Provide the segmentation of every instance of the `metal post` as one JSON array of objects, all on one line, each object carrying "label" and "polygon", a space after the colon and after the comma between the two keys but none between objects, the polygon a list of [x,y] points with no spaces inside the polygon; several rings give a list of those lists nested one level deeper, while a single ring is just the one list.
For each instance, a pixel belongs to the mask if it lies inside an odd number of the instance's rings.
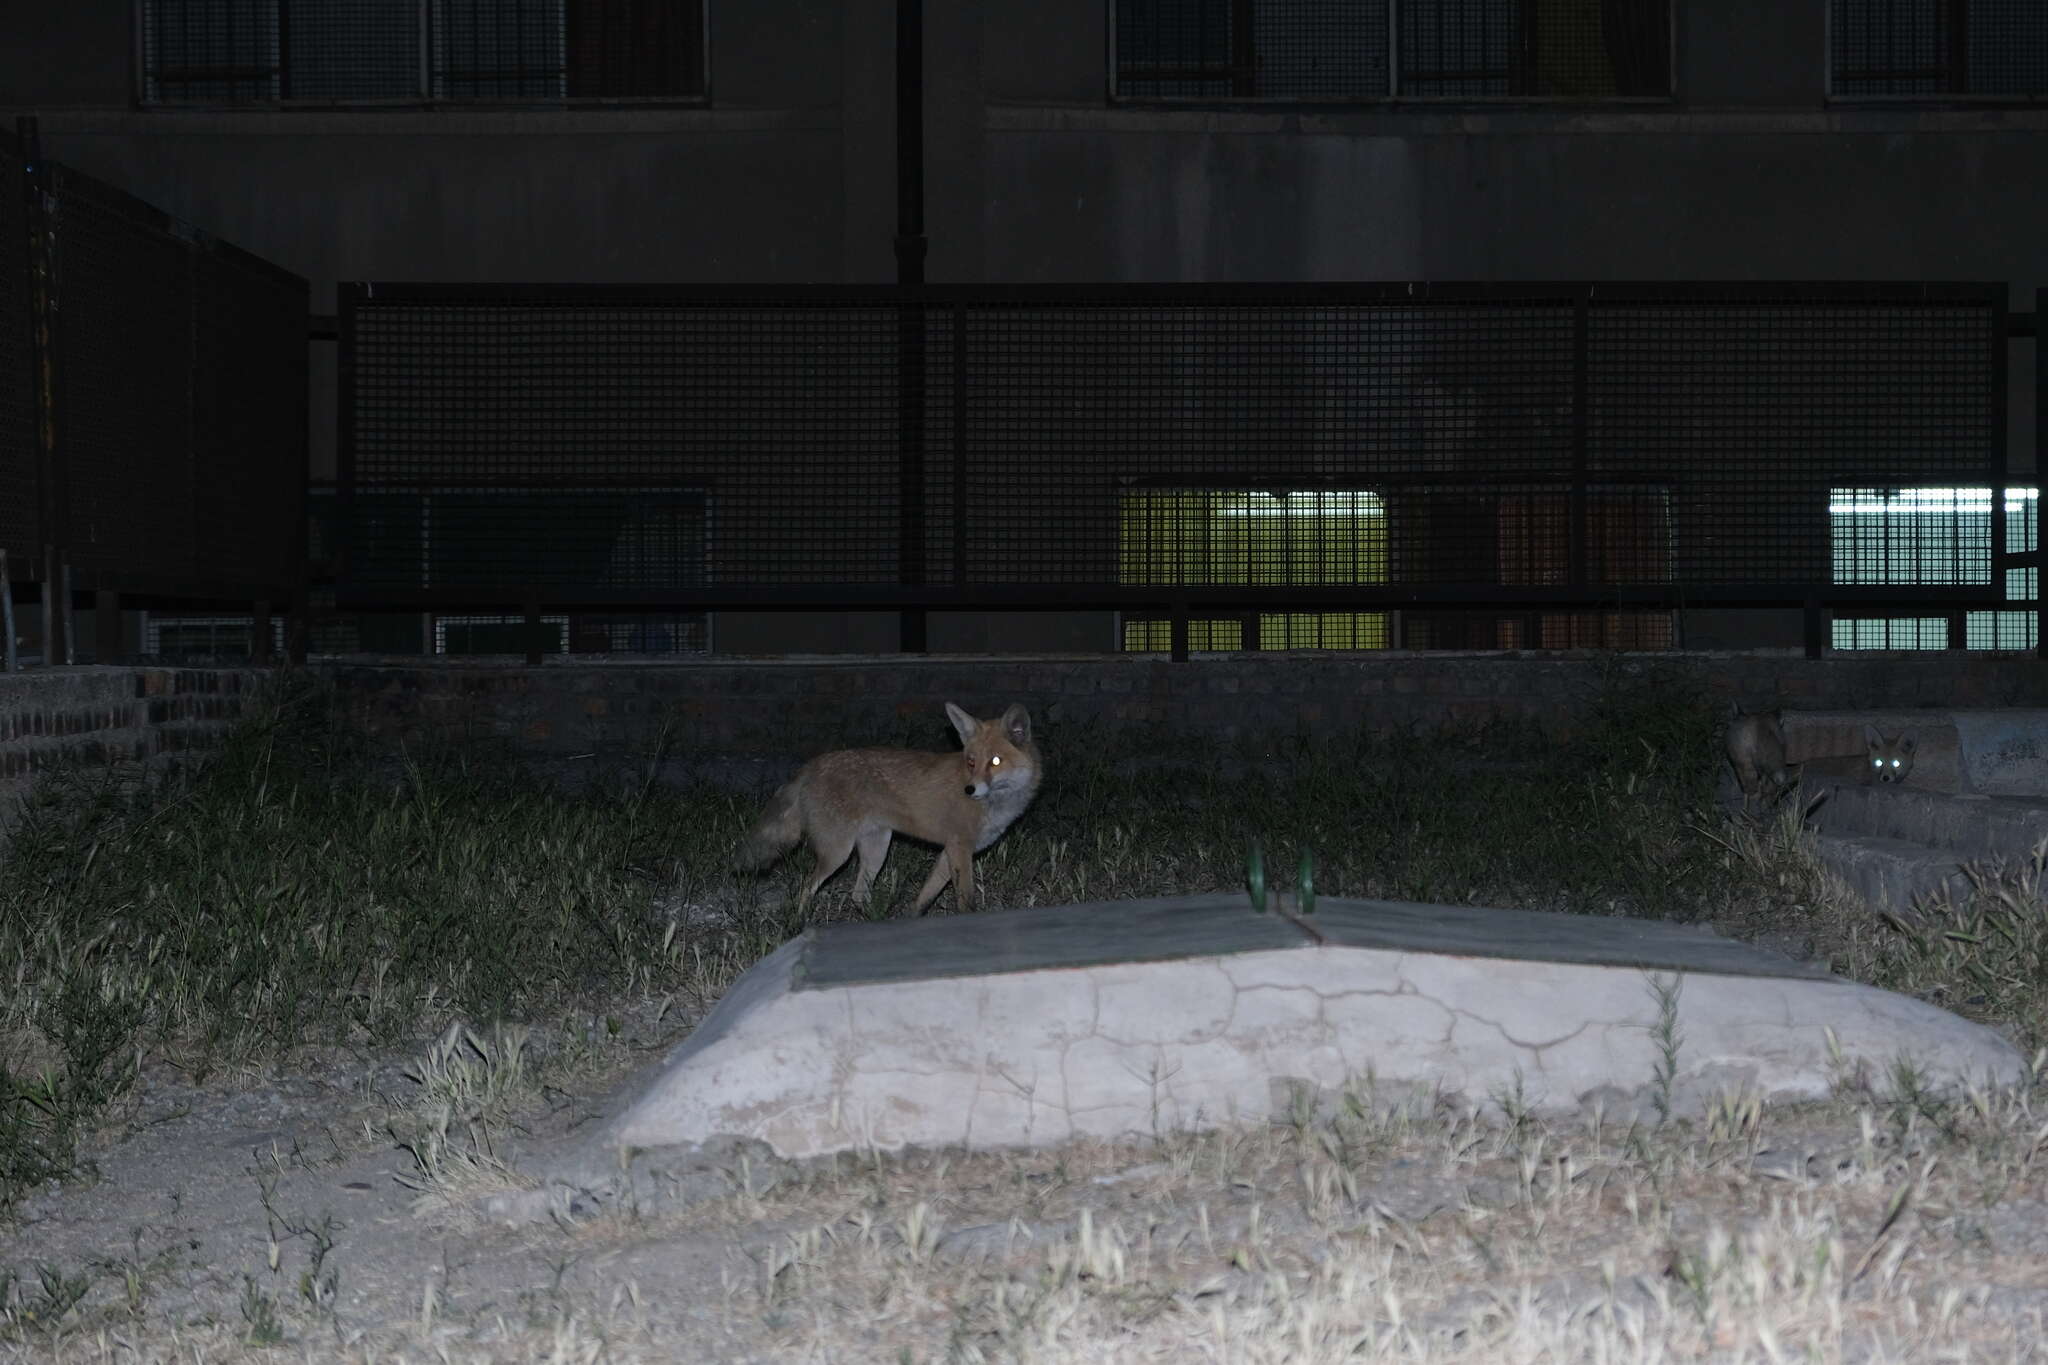
[{"label": "metal post", "polygon": [[121,630],[120,595],[116,590],[100,589],[95,591],[95,661],[101,665],[119,664],[123,657]]},{"label": "metal post", "polygon": [[59,573],[60,577],[59,611],[63,661],[66,666],[74,666],[76,662],[75,637],[75,618],[73,609],[72,572],[70,564],[66,562],[60,565]]},{"label": "metal post", "polygon": [[40,586],[40,644],[42,661],[45,667],[55,667],[61,658],[61,627],[57,622],[54,549],[46,546],[44,572]]},{"label": "metal post", "polygon": [[11,581],[9,574],[7,552],[4,547],[0,547],[0,631],[4,631],[4,648],[0,648],[0,668],[9,673],[20,671],[17,649],[15,616],[12,599]]},{"label": "metal post", "polygon": [[1589,287],[1580,290],[1574,304],[1573,337],[1573,392],[1572,449],[1573,469],[1567,532],[1568,581],[1575,588],[1584,589],[1588,582],[1587,530],[1588,526],[1589,360],[1590,301]]},{"label": "metal post", "polygon": [[42,157],[37,119],[26,115],[17,119],[17,137],[25,167],[25,216],[28,232],[31,388],[36,435],[38,529],[43,563],[42,590],[42,656],[47,667],[64,661],[69,652],[65,605],[57,596],[68,583],[68,567],[61,583],[59,573],[67,512],[63,494],[58,421],[59,410],[57,245],[55,233],[56,200],[51,172]]},{"label": "metal post", "polygon": [[307,660],[310,630],[310,595],[303,580],[294,587],[286,628],[287,663],[293,667],[303,667]]},{"label": "metal post", "polygon": [[954,441],[951,516],[953,531],[951,583],[958,588],[968,580],[967,537],[967,515],[970,504],[968,483],[970,475],[968,434],[970,418],[968,387],[969,362],[968,351],[968,313],[965,304],[956,304],[953,310],[953,417]]},{"label": "metal post", "polygon": [[[2007,493],[2011,482],[2008,433],[2008,379],[2011,323],[2007,300],[2002,289],[1992,309],[1989,349],[1990,396],[1989,430],[1991,435],[1988,544],[1991,585],[1995,602],[2005,601],[2011,547],[2008,543]],[[1967,648],[1967,611],[1957,609],[1951,618],[1947,648],[1960,651]],[[1995,648],[1999,614],[1995,608],[1986,616],[1992,624],[1992,644]]]},{"label": "metal post", "polygon": [[272,603],[267,599],[259,599],[253,604],[250,661],[255,666],[266,666],[272,662],[271,643],[272,615]]},{"label": "metal post", "polygon": [[[899,319],[899,533],[900,581],[905,587],[924,584],[924,315],[922,302],[911,299],[911,291],[925,282],[923,99],[923,0],[896,0],[896,86],[898,229],[894,241],[901,297]],[[921,608],[905,608],[899,615],[899,648],[906,653],[922,653],[927,649],[927,613]]]}]

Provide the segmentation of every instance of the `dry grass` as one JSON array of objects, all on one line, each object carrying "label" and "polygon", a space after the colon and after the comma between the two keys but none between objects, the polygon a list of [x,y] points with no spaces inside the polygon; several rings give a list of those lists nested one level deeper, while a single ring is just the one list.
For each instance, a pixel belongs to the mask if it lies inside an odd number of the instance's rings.
[{"label": "dry grass", "polygon": [[[62,1303],[67,1286],[21,1285],[10,1295],[0,1359],[249,1358],[281,1340],[313,1359],[1112,1361],[1892,1361],[2040,1359],[2048,1294],[2048,1192],[2042,1176],[2048,1128],[2032,1090],[1959,1096],[1931,1123],[1914,1106],[1882,1107],[1855,1097],[1775,1112],[1733,1095],[1699,1124],[1520,1123],[1362,1087],[1332,1116],[1121,1146],[1079,1144],[1052,1152],[844,1156],[780,1178],[734,1173],[734,1193],[681,1214],[607,1217],[521,1233],[524,1252],[575,1267],[522,1315],[480,1312],[421,1284],[418,1312],[376,1322],[284,1296],[209,1327],[125,1315],[103,1285],[98,1309]],[[670,1256],[682,1244],[713,1248],[714,1273],[679,1282]]]},{"label": "dry grass", "polygon": [[[462,1293],[449,1267],[408,1287],[403,1303],[349,1304],[346,1238],[261,1191],[268,1261],[206,1313],[160,1306],[173,1270],[143,1252],[0,1272],[0,1360],[318,1360],[1487,1361],[2005,1361],[2048,1357],[2048,1110],[2038,1083],[2007,1092],[1842,1094],[1825,1104],[1768,1110],[1752,1095],[1725,1095],[1700,1121],[1544,1123],[1499,1104],[1480,1112],[1362,1083],[1334,1112],[1150,1143],[1022,1153],[868,1153],[797,1168],[734,1166],[727,1195],[682,1212],[615,1211],[507,1232],[464,1218],[479,1195],[519,1180],[498,1154],[547,1088],[590,1092],[627,1063],[616,1016],[643,1007],[674,1035],[750,963],[805,925],[786,917],[795,866],[764,885],[734,881],[722,859],[752,808],[723,794],[647,790],[577,803],[435,758],[380,786],[336,755],[277,757],[289,718],[272,718],[205,781],[136,806],[100,793],[41,815],[5,884],[18,987],[0,1014],[10,1100],[0,1138],[17,1189],[66,1169],[68,1144],[152,1049],[198,1049],[217,1069],[291,1056],[310,1039],[398,1040],[400,1020],[440,1031],[410,1070],[412,1101],[359,1141],[394,1146],[417,1205],[411,1236],[441,1238],[449,1265],[493,1265],[519,1292]],[[1347,741],[1261,768],[1160,779],[1152,752],[1073,742],[1039,808],[984,861],[995,903],[1021,906],[1231,886],[1250,836],[1284,856],[1315,846],[1320,890],[1672,914],[1815,949],[1847,975],[1935,1000],[2041,1046],[2048,971],[2040,866],[1983,870],[1975,896],[1884,923],[1858,912],[1820,870],[1794,810],[1732,822],[1711,810],[1707,714],[1682,697],[1619,695],[1601,737],[1480,781],[1405,741]],[[825,897],[824,915],[874,913],[922,877],[921,862],[897,853],[868,908]],[[258,971],[264,934],[290,932],[297,977]],[[566,1017],[586,1023],[542,1032],[469,1020]],[[239,837],[230,855],[201,838],[224,824]],[[1528,736],[1496,736],[1526,761]],[[1484,741],[1455,753],[1483,766]]]}]

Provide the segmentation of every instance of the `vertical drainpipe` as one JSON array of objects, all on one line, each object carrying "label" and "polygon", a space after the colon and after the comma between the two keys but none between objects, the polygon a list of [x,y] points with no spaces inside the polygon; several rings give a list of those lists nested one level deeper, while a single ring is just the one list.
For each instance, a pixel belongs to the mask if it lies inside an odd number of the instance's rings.
[{"label": "vertical drainpipe", "polygon": [[[923,102],[923,0],[896,0],[896,106],[898,221],[894,244],[901,301],[899,312],[899,582],[906,587],[922,586],[926,578],[924,560],[924,493],[925,325],[922,301],[916,297],[925,281]],[[927,648],[926,611],[922,606],[907,606],[899,612],[899,649],[905,653],[924,653]]]},{"label": "vertical drainpipe", "polygon": [[58,210],[55,176],[43,159],[37,119],[21,115],[16,122],[18,144],[25,164],[26,217],[29,233],[30,353],[33,370],[33,408],[37,432],[37,492],[42,578],[42,655],[45,667],[67,663],[71,654],[67,561],[68,507],[64,489],[60,421],[62,377],[58,359],[58,246],[54,227]]}]

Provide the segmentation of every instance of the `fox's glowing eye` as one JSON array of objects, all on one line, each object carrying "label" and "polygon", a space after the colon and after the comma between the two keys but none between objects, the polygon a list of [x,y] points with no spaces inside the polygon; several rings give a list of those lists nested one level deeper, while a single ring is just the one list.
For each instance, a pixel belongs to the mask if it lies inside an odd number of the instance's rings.
[{"label": "fox's glowing eye", "polygon": [[991,756],[991,766],[993,767],[1001,765],[1002,761],[1001,756]]}]

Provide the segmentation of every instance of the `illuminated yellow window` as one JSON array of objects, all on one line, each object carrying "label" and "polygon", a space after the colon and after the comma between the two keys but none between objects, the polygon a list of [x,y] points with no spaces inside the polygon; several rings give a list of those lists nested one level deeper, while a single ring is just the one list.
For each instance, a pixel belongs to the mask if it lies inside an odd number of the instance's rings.
[{"label": "illuminated yellow window", "polygon": [[[1124,584],[1190,586],[1331,586],[1382,583],[1388,579],[1387,519],[1382,499],[1370,491],[1337,489],[1278,491],[1173,488],[1128,490],[1123,496],[1120,533],[1120,576]],[[1388,612],[1249,612],[1226,615],[1211,613],[1189,622],[1189,647],[1194,650],[1387,648],[1391,642]],[[1164,650],[1170,646],[1170,622],[1154,618],[1126,618],[1123,648],[1133,651]]]}]

